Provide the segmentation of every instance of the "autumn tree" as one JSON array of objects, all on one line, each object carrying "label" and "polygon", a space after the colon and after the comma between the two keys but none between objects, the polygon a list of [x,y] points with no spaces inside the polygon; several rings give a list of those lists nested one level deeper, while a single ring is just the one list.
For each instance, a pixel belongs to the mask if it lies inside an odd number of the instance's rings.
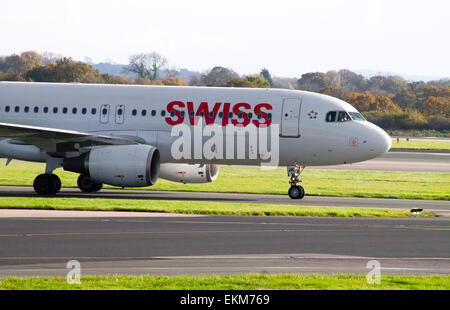
[{"label": "autumn tree", "polygon": [[393,98],[394,103],[401,107],[403,109],[409,108],[410,109],[415,107],[417,102],[417,98],[415,94],[410,91],[406,88],[404,88],[397,92]]},{"label": "autumn tree", "polygon": [[335,87],[333,86],[327,86],[329,87],[322,88],[319,92],[323,94],[328,95],[333,97],[338,98],[345,101],[349,95],[350,93],[347,89]]},{"label": "autumn tree", "polygon": [[330,86],[331,82],[329,78],[326,74],[319,72],[313,72],[311,73],[307,73],[302,75],[302,76],[297,82],[299,89],[309,91],[318,92],[319,90],[328,86]]},{"label": "autumn tree", "polygon": [[45,66],[39,65],[32,69],[28,71],[25,75],[26,78],[37,82],[100,82],[102,80],[94,79],[95,75],[100,75],[100,73],[94,71],[92,66],[82,62],[77,62],[70,58],[64,58],[57,61],[56,64],[51,62]]},{"label": "autumn tree", "polygon": [[372,76],[367,82],[367,90],[371,92],[372,94],[377,95],[387,95],[396,93],[407,86],[406,82],[403,78],[396,76]]},{"label": "autumn tree", "polygon": [[337,86],[348,89],[349,91],[356,92],[362,92],[366,90],[367,84],[367,80],[360,74],[355,73],[349,70],[343,69],[345,70],[340,70],[338,73],[338,77],[339,83]]},{"label": "autumn tree", "polygon": [[15,54],[4,57],[1,57],[0,64],[0,70],[4,72],[10,72],[18,74],[23,74],[41,63],[42,59],[42,56],[36,52],[32,51],[22,52],[20,55]]},{"label": "autumn tree", "polygon": [[155,84],[156,85],[177,86],[187,86],[188,84],[179,78],[175,77],[168,77],[161,80],[156,81]]},{"label": "autumn tree", "polygon": [[448,98],[444,97],[438,97],[430,96],[424,103],[420,110],[426,115],[440,115],[446,117],[450,117],[450,101]]},{"label": "autumn tree", "polygon": [[367,111],[369,111],[371,107],[375,104],[375,97],[369,92],[362,93],[352,92],[347,98],[347,102],[349,103],[353,106],[358,110],[362,112]]},{"label": "autumn tree", "polygon": [[268,88],[270,87],[270,83],[261,75],[252,75],[244,78],[234,77],[233,77],[224,85],[227,87],[236,87],[255,88]]},{"label": "autumn tree", "polygon": [[191,85],[206,86],[219,86],[219,87],[223,86],[233,77],[239,77],[239,75],[231,69],[219,66],[217,66],[204,73],[199,77],[192,78],[189,84]]},{"label": "autumn tree", "polygon": [[402,112],[401,108],[395,104],[393,102],[390,98],[390,97],[382,95],[380,95],[375,97],[375,101],[370,105],[369,110],[372,111],[378,111],[386,113],[395,113]]},{"label": "autumn tree", "polygon": [[156,81],[159,77],[160,71],[167,63],[167,59],[156,52],[151,53],[130,55],[129,59],[129,63],[124,69],[125,74],[131,72],[137,74],[139,78],[147,78],[152,81]]}]

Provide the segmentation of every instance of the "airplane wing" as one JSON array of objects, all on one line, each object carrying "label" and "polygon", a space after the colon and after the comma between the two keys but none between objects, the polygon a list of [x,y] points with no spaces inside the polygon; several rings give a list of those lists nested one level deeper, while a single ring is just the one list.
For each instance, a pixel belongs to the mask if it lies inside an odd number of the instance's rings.
[{"label": "airplane wing", "polygon": [[126,145],[143,143],[136,137],[127,137],[104,135],[75,131],[33,126],[5,123],[0,123],[0,137],[16,140],[26,144],[30,144],[34,145],[48,153],[62,153],[66,152],[77,151],[81,148],[87,148],[99,145]]}]

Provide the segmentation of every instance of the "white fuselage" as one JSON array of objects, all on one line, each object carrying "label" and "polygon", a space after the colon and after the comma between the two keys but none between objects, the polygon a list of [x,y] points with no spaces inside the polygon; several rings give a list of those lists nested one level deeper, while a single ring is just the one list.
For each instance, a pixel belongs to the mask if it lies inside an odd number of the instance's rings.
[{"label": "white fuselage", "polygon": [[[205,127],[214,126],[221,129],[226,137],[228,126],[239,127],[243,131],[247,126],[262,127],[268,124],[268,130],[277,127],[279,131],[278,166],[288,166],[297,162],[307,166],[345,164],[368,160],[380,156],[390,148],[391,140],[383,130],[369,122],[356,120],[326,122],[326,116],[330,111],[357,112],[355,108],[345,102],[335,98],[314,93],[292,90],[227,88],[108,85],[0,82],[0,122],[16,124],[77,131],[87,133],[133,137],[160,149],[162,163],[178,162],[193,163],[213,163],[233,165],[258,165],[264,160],[250,156],[251,148],[244,158],[238,156],[209,158],[197,157],[174,159],[171,148],[173,143],[178,137],[171,134],[174,126],[184,124],[194,132],[194,125],[197,121]],[[9,141],[6,136],[0,143],[0,157],[6,157],[37,161],[45,161],[48,155],[31,145],[23,145],[18,141]],[[201,136],[203,146],[209,137]],[[235,149],[240,142],[234,142]],[[227,147],[224,143],[224,154]]]}]

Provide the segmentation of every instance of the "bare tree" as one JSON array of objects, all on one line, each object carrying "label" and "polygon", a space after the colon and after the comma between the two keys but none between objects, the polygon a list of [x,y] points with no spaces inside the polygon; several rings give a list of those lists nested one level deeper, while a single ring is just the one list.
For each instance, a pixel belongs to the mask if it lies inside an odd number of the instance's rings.
[{"label": "bare tree", "polygon": [[167,59],[156,52],[147,53],[131,55],[129,58],[129,64],[124,68],[124,72],[127,73],[131,72],[137,74],[141,78],[147,78],[152,81],[156,81],[158,79],[160,71],[167,63]]}]

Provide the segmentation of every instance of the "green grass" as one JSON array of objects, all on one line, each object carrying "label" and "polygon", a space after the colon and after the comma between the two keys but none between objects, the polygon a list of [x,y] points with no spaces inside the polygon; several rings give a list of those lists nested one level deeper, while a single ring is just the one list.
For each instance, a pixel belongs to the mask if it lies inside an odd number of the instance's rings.
[{"label": "green grass", "polygon": [[450,130],[444,130],[440,131],[436,130],[425,130],[421,129],[423,130],[386,130],[389,135],[392,136],[414,137],[450,137]]},{"label": "green grass", "polygon": [[410,141],[406,141],[406,139],[402,138],[399,143],[396,139],[392,139],[392,145],[391,149],[403,149],[424,150],[450,150],[450,141],[427,141],[410,139]]},{"label": "green grass", "polygon": [[[412,199],[427,199],[450,200],[450,173],[386,171],[338,170],[316,169],[306,169],[302,174],[307,195],[334,196]],[[159,179],[156,185],[146,189],[157,190],[190,191],[277,194],[286,195],[289,186],[287,174],[285,169],[263,169],[256,167],[232,167],[222,166],[220,170],[219,176],[214,182],[206,184],[181,184]],[[43,172],[44,164],[33,163],[17,161],[13,161],[8,167],[0,164],[0,185],[32,185],[35,176]],[[61,177],[64,187],[76,187],[77,174],[66,172],[58,168],[55,172]]]},{"label": "green grass", "polygon": [[348,274],[326,275],[312,274],[308,275],[286,274],[276,274],[272,275],[262,274],[250,274],[246,275],[218,276],[123,276],[82,276],[80,284],[68,284],[64,277],[0,278],[0,289],[13,290],[92,290],[96,289],[149,290],[246,290],[308,290],[312,289],[353,290],[450,290],[450,276],[446,275],[436,276],[400,276],[382,275],[380,284],[368,284],[365,275]]},{"label": "green grass", "polygon": [[256,204],[236,203],[209,202],[203,201],[198,202],[186,201],[148,200],[120,199],[108,199],[98,198],[94,199],[82,198],[34,198],[10,197],[0,198],[0,209],[32,209],[65,210],[104,211],[124,211],[157,212],[191,214],[220,215],[274,216],[317,216],[340,217],[406,217],[429,216],[437,216],[430,212],[423,212],[419,215],[412,215],[408,210],[376,208],[340,207],[317,207],[289,205]]}]

